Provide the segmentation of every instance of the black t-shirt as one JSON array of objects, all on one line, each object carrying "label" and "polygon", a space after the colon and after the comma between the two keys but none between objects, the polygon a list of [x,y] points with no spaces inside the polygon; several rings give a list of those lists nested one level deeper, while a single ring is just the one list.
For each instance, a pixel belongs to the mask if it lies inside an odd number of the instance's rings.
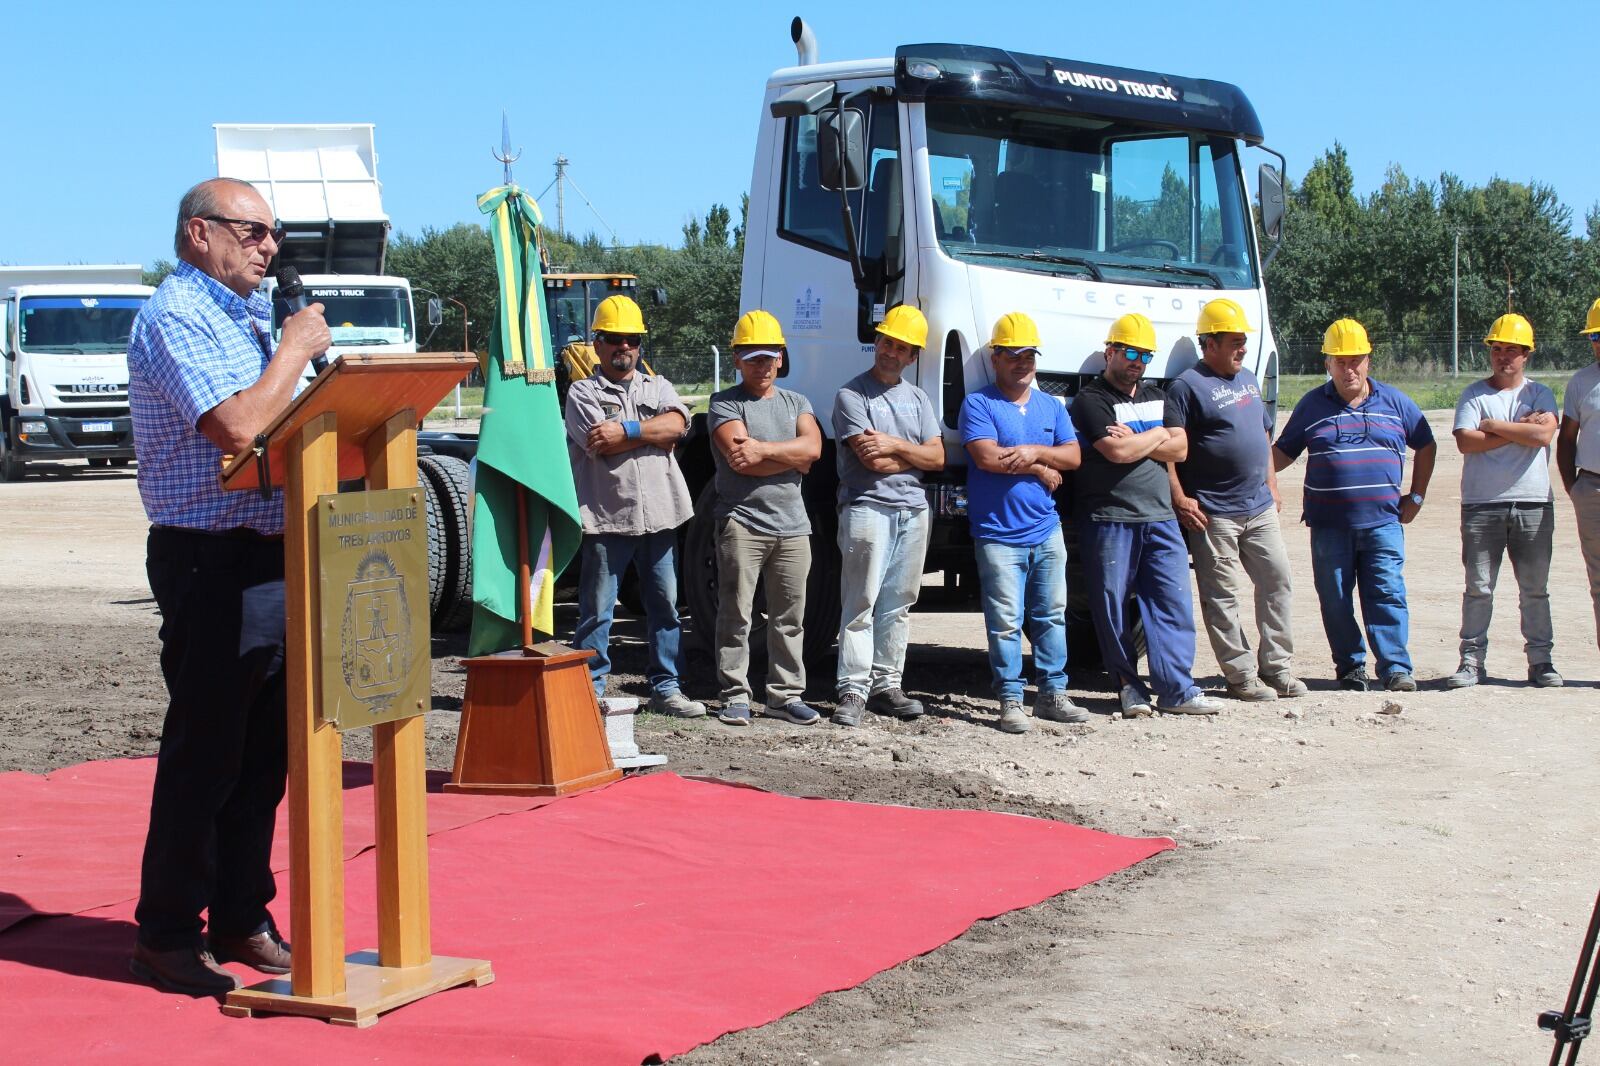
[{"label": "black t-shirt", "polygon": [[1094,444],[1107,436],[1107,427],[1120,422],[1138,433],[1159,426],[1182,426],[1161,388],[1140,382],[1132,397],[1115,389],[1101,375],[1085,384],[1071,406],[1072,419],[1081,443],[1082,462],[1074,481],[1077,514],[1097,521],[1139,523],[1174,519],[1166,464],[1147,457],[1132,463],[1114,463],[1100,453]]}]

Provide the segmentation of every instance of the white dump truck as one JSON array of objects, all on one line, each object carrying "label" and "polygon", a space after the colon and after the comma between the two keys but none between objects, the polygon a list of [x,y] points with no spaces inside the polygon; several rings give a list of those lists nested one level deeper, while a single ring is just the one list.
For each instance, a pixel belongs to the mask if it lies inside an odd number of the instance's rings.
[{"label": "white dump truck", "polygon": [[[895,303],[917,305],[931,324],[928,345],[906,377],[926,391],[942,419],[949,463],[926,483],[936,522],[926,568],[944,571],[946,589],[976,588],[972,544],[965,515],[965,455],[956,426],[963,398],[993,381],[986,343],[995,321],[1009,311],[1027,312],[1042,332],[1037,388],[1069,405],[1085,381],[1103,370],[1102,346],[1114,318],[1134,310],[1151,318],[1161,345],[1146,379],[1164,383],[1196,363],[1195,320],[1205,301],[1223,294],[1242,305],[1256,328],[1245,365],[1258,375],[1269,405],[1277,398],[1278,357],[1269,321],[1257,227],[1275,242],[1282,217],[1281,155],[1259,167],[1257,218],[1243,167],[1245,150],[1262,144],[1263,131],[1251,103],[1234,85],[1100,63],[958,44],[904,45],[892,57],[821,63],[810,30],[797,18],[790,28],[800,64],[771,74],[762,101],[749,202],[740,308],[764,308],[779,318],[790,348],[782,386],[807,395],[831,439],[830,413],[840,385],[870,366],[874,326]],[[804,483],[814,531],[806,629],[808,655],[824,651],[838,633],[838,593],[833,440]],[[716,584],[708,442],[702,432],[679,454],[702,488],[685,540],[684,594],[699,627],[708,631],[715,612]],[[1076,573],[1069,577],[1073,650],[1097,659]],[[1070,476],[1058,496],[1072,547]]]},{"label": "white dump truck", "polygon": [[141,283],[141,265],[0,266],[0,353],[4,360],[4,377],[0,381],[0,480],[15,481],[26,476],[29,462],[86,458],[91,465],[127,464],[135,457],[128,398],[127,348],[134,316],[155,290]]},{"label": "white dump truck", "polygon": [[[307,301],[323,303],[336,353],[378,352],[407,353],[418,350],[417,325],[409,280],[384,274],[390,219],[383,209],[373,124],[215,124],[217,175],[249,181],[263,195],[286,234],[263,286],[270,294],[276,290],[276,271],[283,266],[293,266],[301,275]],[[274,300],[274,336],[288,312],[283,302]],[[429,304],[429,321],[438,324],[437,299]]]}]

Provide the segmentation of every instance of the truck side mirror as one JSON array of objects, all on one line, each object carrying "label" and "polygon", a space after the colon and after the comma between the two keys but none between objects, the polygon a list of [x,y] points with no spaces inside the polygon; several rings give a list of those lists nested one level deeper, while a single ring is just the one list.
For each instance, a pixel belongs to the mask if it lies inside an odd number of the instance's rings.
[{"label": "truck side mirror", "polygon": [[433,297],[428,300],[427,305],[427,319],[430,326],[437,327],[441,325],[443,320],[442,303],[441,299],[437,297]]},{"label": "truck side mirror", "polygon": [[846,190],[863,188],[865,177],[864,117],[860,110],[848,109],[843,111],[834,110],[820,116],[817,144],[820,185],[831,191],[838,191],[842,185]]},{"label": "truck side mirror", "polygon": [[667,290],[662,287],[657,287],[652,290],[652,302],[655,307],[664,307],[668,305]]},{"label": "truck side mirror", "polygon": [[1285,212],[1285,199],[1282,177],[1274,166],[1263,163],[1259,169],[1259,197],[1262,231],[1271,239],[1275,241],[1281,237],[1283,220]]}]

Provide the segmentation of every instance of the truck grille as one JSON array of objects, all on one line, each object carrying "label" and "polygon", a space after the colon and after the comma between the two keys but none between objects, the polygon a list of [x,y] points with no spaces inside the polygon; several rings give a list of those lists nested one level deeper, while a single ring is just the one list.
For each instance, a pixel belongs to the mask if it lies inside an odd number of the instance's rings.
[{"label": "truck grille", "polygon": [[64,404],[76,405],[87,404],[128,404],[128,384],[71,384],[61,386],[56,390],[60,400]]}]

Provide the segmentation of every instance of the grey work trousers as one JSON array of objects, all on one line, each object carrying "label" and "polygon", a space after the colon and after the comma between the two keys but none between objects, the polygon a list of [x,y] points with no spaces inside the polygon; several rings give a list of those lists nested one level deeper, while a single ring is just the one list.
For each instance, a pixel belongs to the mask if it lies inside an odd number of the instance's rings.
[{"label": "grey work trousers", "polygon": [[749,653],[748,643],[758,582],[764,586],[767,618],[766,639],[768,658],[766,705],[780,707],[803,698],[806,681],[802,656],[806,584],[811,565],[810,535],[782,537],[752,532],[730,517],[719,522],[717,545],[718,577],[718,611],[716,629],[716,656],[723,703],[750,703],[752,691],[748,681]]},{"label": "grey work trousers", "polygon": [[1587,569],[1591,597],[1596,620],[1597,644],[1600,644],[1600,476],[1581,470],[1569,494],[1576,518],[1580,547]]},{"label": "grey work trousers", "polygon": [[[1215,655],[1229,685],[1242,685],[1257,677],[1274,678],[1292,676],[1291,585],[1289,565],[1276,509],[1271,506],[1253,517],[1210,516],[1206,530],[1188,532],[1204,624]],[[1247,578],[1254,588],[1254,613],[1261,646],[1253,653],[1240,616]]]},{"label": "grey work trousers", "polygon": [[1494,593],[1502,560],[1509,556],[1518,587],[1524,649],[1530,666],[1552,662],[1553,633],[1547,581],[1553,552],[1554,504],[1505,503],[1499,504],[1463,505],[1461,513],[1462,557],[1465,573],[1459,655],[1463,664],[1481,670],[1485,664]]}]

